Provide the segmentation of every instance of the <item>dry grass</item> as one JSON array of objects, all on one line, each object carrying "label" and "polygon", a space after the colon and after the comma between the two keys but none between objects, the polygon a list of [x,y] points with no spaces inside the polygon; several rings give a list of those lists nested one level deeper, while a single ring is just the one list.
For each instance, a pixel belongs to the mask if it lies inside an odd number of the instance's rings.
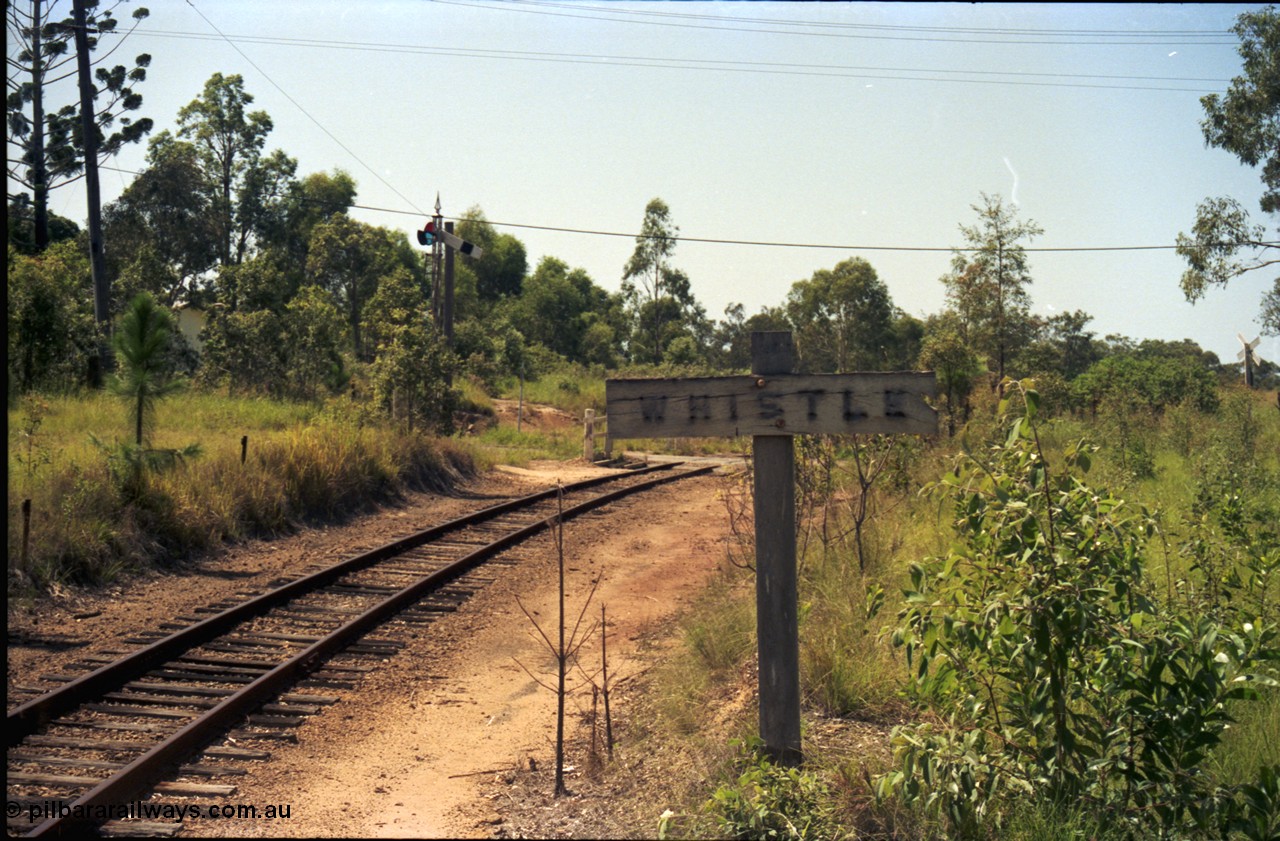
[{"label": "dry grass", "polygon": [[[350,515],[411,489],[443,489],[475,467],[471,448],[458,443],[339,417],[310,407],[191,394],[176,397],[160,405],[153,448],[176,448],[199,442],[202,452],[164,471],[145,474],[140,485],[131,486],[108,468],[109,452],[91,442],[90,433],[110,444],[125,427],[123,407],[103,395],[26,402],[10,414],[9,594],[30,593],[67,583],[89,584],[110,581],[125,571],[172,562],[228,539],[284,532],[307,520]],[[30,498],[32,511],[28,558],[22,563],[22,500]],[[248,435],[247,459],[241,464],[241,438]]]}]

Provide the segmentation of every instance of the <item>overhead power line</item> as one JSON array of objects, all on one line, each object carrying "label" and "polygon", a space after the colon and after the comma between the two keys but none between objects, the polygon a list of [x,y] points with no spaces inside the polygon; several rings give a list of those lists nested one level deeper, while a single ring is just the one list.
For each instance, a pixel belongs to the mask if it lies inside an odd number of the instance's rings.
[{"label": "overhead power line", "polygon": [[299,103],[246,54],[199,10],[191,0],[186,0],[187,4],[216,32],[220,39],[226,41],[247,62],[304,115],[309,119],[328,137],[361,166],[408,205],[416,207],[413,201],[404,195],[393,185],[366,163]]},{"label": "overhead power line", "polygon": [[1155,37],[1181,36],[1215,38],[1230,35],[1228,30],[1158,30],[1056,29],[1034,28],[942,26],[915,26],[899,24],[873,24],[838,21],[803,21],[774,18],[702,14],[686,12],[655,11],[650,8],[627,8],[620,5],[603,6],[591,6],[579,3],[571,4],[546,0],[492,0],[513,5],[558,8],[642,17],[672,18],[721,22],[736,22],[801,26],[808,28],[820,28],[947,33],[1038,35],[1042,36]]},{"label": "overhead power line", "polygon": [[[1181,88],[1029,80],[1093,80],[1111,82],[1143,81],[1177,83],[1207,83],[1220,89],[1231,80],[1215,78],[1017,71],[895,67],[663,57],[629,55],[438,47],[374,42],[358,42],[251,35],[212,36],[206,33],[158,30],[148,30],[148,36],[200,40],[224,40],[235,43],[272,45],[431,56],[445,56],[581,64],[713,71],[744,72],[768,74],[1000,84],[1205,93],[1205,88]],[[896,74],[920,74],[957,75],[995,78],[939,78],[928,76]]]},{"label": "overhead power line", "polygon": [[[511,228],[583,235],[633,239],[667,239],[678,242],[740,246],[896,252],[933,252],[938,253],[975,252],[983,249],[946,246],[887,246],[873,245],[750,240],[696,237],[678,235],[667,237],[638,235],[634,233],[497,221],[486,219],[483,223],[496,228]],[[1071,253],[1175,250],[1177,245],[1133,245],[1120,246],[1023,247],[1023,251],[1030,253]],[[374,212],[430,219],[431,215],[419,210],[407,210],[352,203],[351,208]],[[139,175],[138,171],[106,166],[101,168],[128,174]],[[1280,247],[1280,241],[1256,243],[1261,247]],[[445,215],[445,219],[457,222],[466,222],[467,218]],[[327,203],[316,199],[316,203]]]},{"label": "overhead power line", "polygon": [[[1146,40],[1073,40],[1079,37],[1106,37],[1096,31],[1091,36],[1067,30],[1065,36],[1032,31],[1039,37],[1031,38],[1019,30],[972,30],[983,34],[987,37],[947,37],[919,35],[893,35],[837,31],[808,31],[822,26],[798,21],[772,20],[767,26],[791,26],[803,29],[783,29],[654,20],[609,16],[629,14],[635,10],[533,2],[529,0],[511,0],[489,4],[464,0],[429,0],[436,3],[497,11],[533,14],[627,24],[782,35],[847,39],[955,43],[1088,46],[1113,46],[1158,45],[1162,46],[1231,45],[1237,43],[1226,30],[1216,33],[1183,33],[1175,36],[1153,31],[1116,32],[1114,37],[1146,38]],[[969,35],[968,30],[937,27],[931,31]],[[1202,40],[1184,41],[1166,40],[1171,37],[1185,38],[1198,36]],[[735,21],[755,25],[756,19],[736,17]],[[716,16],[702,16],[703,20],[714,21],[729,20]],[[574,11],[553,11],[556,7]],[[1007,37],[994,37],[1003,32]]]},{"label": "overhead power line", "polygon": [[[654,238],[667,239],[678,242],[744,246],[848,250],[854,251],[921,252],[954,253],[979,251],[983,249],[945,246],[880,246],[870,245],[748,240],[679,236],[663,237],[638,235],[633,233],[496,221],[486,219],[485,224],[499,228],[511,228],[631,239]],[[1142,245],[1133,246],[1024,247],[1022,251],[1042,253],[1107,252],[1174,250],[1177,245]],[[353,208],[391,214],[425,216],[421,213],[367,205],[353,204]],[[1280,241],[1258,243],[1263,247],[1280,247]],[[468,221],[462,217],[446,217],[456,222]]]}]

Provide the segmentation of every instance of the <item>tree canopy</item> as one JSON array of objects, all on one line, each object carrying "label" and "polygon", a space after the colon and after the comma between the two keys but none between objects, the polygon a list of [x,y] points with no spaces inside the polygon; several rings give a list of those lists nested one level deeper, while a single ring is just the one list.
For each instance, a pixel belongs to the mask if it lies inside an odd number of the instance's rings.
[{"label": "tree canopy", "polygon": [[817,270],[809,280],[798,281],[792,285],[785,307],[787,316],[796,333],[795,342],[801,368],[811,372],[843,372],[881,368],[886,347],[891,342],[893,309],[888,289],[867,260],[855,257],[840,262],[832,269]]},{"label": "tree canopy", "polygon": [[966,247],[956,250],[952,263],[952,271],[941,279],[947,290],[947,300],[960,316],[967,339],[994,367],[997,383],[1004,379],[1010,360],[1030,339],[1030,297],[1027,288],[1032,281],[1024,243],[1044,232],[1035,222],[1018,220],[1016,209],[1006,206],[1000,196],[982,193],[982,204],[971,206],[980,219],[976,225],[960,226]]},{"label": "tree canopy", "polygon": [[[1235,77],[1224,95],[1210,94],[1200,100],[1206,115],[1201,125],[1207,145],[1230,151],[1247,167],[1260,167],[1264,189],[1259,208],[1274,220],[1280,209],[1280,16],[1273,5],[1241,14],[1232,30],[1240,39],[1238,51],[1242,61],[1242,75]],[[1266,226],[1252,222],[1248,212],[1235,198],[1207,198],[1199,204],[1191,235],[1178,234],[1177,251],[1189,264],[1180,281],[1186,299],[1194,304],[1212,285],[1225,286],[1235,277],[1280,263],[1280,247],[1274,239],[1268,241]],[[1276,278],[1271,289],[1264,295],[1259,318],[1265,332],[1280,336],[1280,278]]]},{"label": "tree canopy", "polygon": [[264,156],[266,139],[274,124],[266,111],[248,111],[255,98],[246,91],[242,76],[214,73],[205,84],[202,94],[179,111],[177,138],[163,132],[154,144],[162,147],[179,142],[191,143],[202,177],[200,184],[211,206],[217,234],[218,260],[221,265],[239,263],[245,258],[252,238],[269,226],[268,217],[273,204],[281,198],[296,169],[296,162],[279,151]]},{"label": "tree canopy", "polygon": [[[9,158],[8,177],[31,191],[31,240],[36,251],[43,250],[50,242],[49,192],[78,179],[84,168],[85,145],[79,94],[74,83],[58,84],[76,76],[76,51],[70,47],[76,30],[71,16],[56,21],[49,17],[55,3],[31,0],[6,4],[8,87],[6,110],[9,143],[22,151],[17,159]],[[123,145],[140,141],[152,128],[153,120],[128,116],[142,106],[142,97],[133,87],[145,80],[151,56],[144,53],[136,56],[131,69],[122,64],[107,67],[102,64],[115,50],[89,64],[96,68],[95,123],[98,159],[103,160],[117,153]],[[106,10],[93,3],[86,10],[88,50],[96,50],[103,34],[116,32],[119,25],[114,15],[115,5]],[[134,28],[150,14],[144,6],[133,10]]]}]

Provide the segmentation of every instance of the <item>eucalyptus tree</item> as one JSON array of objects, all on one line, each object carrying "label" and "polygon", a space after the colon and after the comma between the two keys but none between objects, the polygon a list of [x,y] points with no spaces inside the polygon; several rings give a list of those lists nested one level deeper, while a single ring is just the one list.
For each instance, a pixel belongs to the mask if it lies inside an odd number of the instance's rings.
[{"label": "eucalyptus tree", "polygon": [[523,242],[511,235],[499,233],[487,220],[481,208],[474,206],[464,213],[458,225],[457,235],[483,249],[481,259],[464,261],[454,267],[456,272],[470,274],[476,296],[480,302],[491,303],[500,299],[520,295],[528,267],[527,253]]},{"label": "eucalyptus tree", "polygon": [[[586,271],[580,268],[573,268],[558,258],[546,255],[525,281],[522,294],[511,302],[510,311],[512,323],[528,341],[537,343],[572,361],[585,361],[584,342],[588,330],[607,315],[610,297],[605,290],[596,285]],[[598,329],[595,341],[600,341],[603,335]]]},{"label": "eucalyptus tree", "polygon": [[169,308],[192,297],[198,279],[215,265],[219,251],[218,229],[209,195],[196,187],[203,175],[195,148],[189,144],[168,142],[163,135],[150,144],[147,167],[131,182],[118,200],[104,207],[105,252],[111,276],[116,279],[126,300],[142,290],[150,293]]},{"label": "eucalyptus tree", "polygon": [[936,371],[939,386],[946,399],[948,429],[949,435],[954,435],[957,415],[966,421],[969,413],[969,397],[976,381],[983,369],[982,363],[968,339],[962,319],[953,311],[945,311],[928,319],[919,359],[919,363],[925,368]]},{"label": "eucalyptus tree", "polygon": [[276,258],[300,266],[305,265],[311,233],[317,225],[329,220],[336,214],[346,214],[355,202],[357,186],[351,175],[339,167],[331,172],[318,172],[309,174],[290,183],[279,202],[278,212],[265,217],[260,234],[259,246],[272,252]]},{"label": "eucalyptus tree", "polygon": [[715,327],[714,342],[718,356],[713,360],[720,369],[731,371],[748,371],[751,365],[751,333],[761,331],[792,331],[793,327],[783,306],[762,306],[760,312],[750,316],[745,316],[745,308],[739,302],[726,306],[724,319]]},{"label": "eucalyptus tree", "polygon": [[[1206,115],[1201,125],[1207,145],[1227,150],[1249,167],[1260,167],[1264,189],[1259,208],[1275,223],[1280,210],[1280,13],[1272,6],[1240,14],[1233,30],[1240,39],[1239,51],[1243,73],[1233,79],[1225,95],[1211,94],[1200,99]],[[1209,285],[1225,285],[1236,276],[1280,264],[1280,246],[1264,225],[1254,223],[1242,203],[1230,197],[1207,198],[1198,206],[1191,236],[1179,233],[1176,250],[1189,264],[1180,281],[1186,299],[1193,303],[1203,296]],[[1266,333],[1280,336],[1280,276],[1263,298],[1260,320]],[[1273,227],[1272,233],[1280,233],[1280,227]]]},{"label": "eucalyptus tree", "polygon": [[785,306],[788,319],[793,326],[800,363],[804,369],[813,372],[843,372],[880,369],[887,345],[892,342],[894,309],[887,287],[867,261],[861,258],[850,258],[839,263],[831,269],[819,269],[808,279],[792,284]]},{"label": "eucalyptus tree", "polygon": [[384,279],[401,270],[421,289],[423,282],[421,264],[403,233],[363,223],[342,214],[335,214],[328,221],[318,224],[312,229],[306,265],[307,281],[329,291],[344,312],[350,332],[350,337],[356,358],[361,361],[371,361],[371,349],[364,340],[364,309]]},{"label": "eucalyptus tree", "polygon": [[[624,267],[622,290],[638,319],[647,316],[649,322],[638,321],[636,332],[650,331],[651,340],[647,342],[651,362],[661,363],[664,346],[662,332],[663,321],[671,317],[670,308],[661,306],[664,285],[676,280],[667,264],[675,250],[679,228],[672,222],[670,207],[660,198],[654,198],[647,204],[634,251]],[[647,313],[642,300],[646,295],[648,299]],[[633,361],[639,361],[637,354],[633,351]]]},{"label": "eucalyptus tree", "polygon": [[1095,337],[1095,332],[1084,329],[1094,317],[1082,310],[1057,313],[1045,319],[1037,320],[1037,336],[1022,356],[1019,367],[1023,374],[1035,376],[1047,373],[1057,374],[1065,381],[1071,381],[1085,372],[1104,355],[1105,347]]},{"label": "eucalyptus tree", "polygon": [[205,84],[202,93],[178,112],[176,137],[164,131],[153,143],[153,148],[180,143],[190,143],[202,175],[197,185],[210,204],[217,237],[218,263],[223,266],[239,264],[247,257],[256,237],[271,228],[294,179],[297,163],[279,150],[265,154],[266,137],[274,127],[270,116],[263,110],[249,111],[255,98],[246,91],[242,76],[214,73]]},{"label": "eucalyptus tree", "polygon": [[995,365],[996,384],[1004,379],[1009,358],[1030,340],[1031,329],[1029,285],[1032,281],[1024,243],[1044,232],[1034,221],[1019,221],[1016,209],[1005,206],[1001,198],[983,193],[981,205],[972,205],[979,218],[978,224],[960,227],[966,246],[955,250],[950,273],[942,277],[948,303],[964,322],[969,341]]}]

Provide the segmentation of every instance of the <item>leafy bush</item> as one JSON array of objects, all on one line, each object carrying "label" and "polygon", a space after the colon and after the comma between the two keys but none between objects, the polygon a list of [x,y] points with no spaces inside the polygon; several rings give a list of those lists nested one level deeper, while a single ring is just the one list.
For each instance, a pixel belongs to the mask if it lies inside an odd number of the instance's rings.
[{"label": "leafy bush", "polygon": [[953,500],[957,541],[946,556],[914,566],[894,642],[906,649],[915,699],[935,707],[942,720],[897,727],[893,740],[900,769],[879,779],[880,795],[896,793],[948,819],[954,836],[982,837],[984,825],[1000,827],[1019,798],[1034,797],[1055,805],[1077,804],[1138,831],[1153,829],[1176,835],[1266,826],[1280,815],[1280,805],[1264,805],[1275,771],[1263,769],[1257,786],[1221,786],[1201,767],[1231,720],[1227,702],[1257,697],[1258,687],[1278,685],[1265,674],[1249,673],[1277,656],[1275,624],[1224,613],[1219,619],[1176,603],[1158,604],[1144,578],[1144,546],[1154,529],[1150,513],[1083,482],[1092,448],[1082,442],[1067,450],[1063,467],[1048,464],[1036,424],[1039,396],[1026,382],[1017,384],[1026,411],[1011,422],[1008,437],[984,458],[968,452],[937,488]]},{"label": "leafy bush", "polygon": [[706,809],[715,816],[725,837],[739,839],[832,839],[840,836],[832,811],[830,794],[826,785],[811,772],[775,764],[769,759],[760,740],[752,737],[741,744],[746,768],[733,785],[721,785],[706,804]]},{"label": "leafy bush", "polygon": [[10,388],[22,393],[38,388],[64,390],[82,384],[88,357],[96,352],[97,339],[92,307],[91,283],[85,250],[73,241],[54,244],[40,255],[28,256],[9,253],[7,280],[7,359]]},{"label": "leafy bush", "polygon": [[1206,412],[1216,410],[1218,403],[1217,382],[1213,372],[1201,360],[1184,355],[1146,355],[1119,354],[1102,359],[1072,383],[1072,390],[1079,403],[1094,409],[1109,396],[1120,396],[1135,407],[1141,406],[1154,414],[1185,401]]}]

